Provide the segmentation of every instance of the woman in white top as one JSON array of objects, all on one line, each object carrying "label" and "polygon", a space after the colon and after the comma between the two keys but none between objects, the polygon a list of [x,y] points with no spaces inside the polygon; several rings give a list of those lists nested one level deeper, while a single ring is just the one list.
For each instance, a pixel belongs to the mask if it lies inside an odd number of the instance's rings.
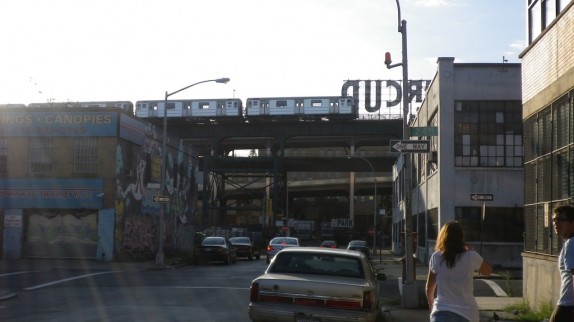
[{"label": "woman in white top", "polygon": [[484,275],[490,275],[492,271],[491,265],[484,261],[480,255],[466,245],[461,225],[455,221],[450,221],[443,226],[439,233],[435,250],[430,259],[428,276],[426,284],[426,292],[428,304],[431,309],[430,322],[479,322],[479,310],[474,296],[473,279],[475,270]]}]

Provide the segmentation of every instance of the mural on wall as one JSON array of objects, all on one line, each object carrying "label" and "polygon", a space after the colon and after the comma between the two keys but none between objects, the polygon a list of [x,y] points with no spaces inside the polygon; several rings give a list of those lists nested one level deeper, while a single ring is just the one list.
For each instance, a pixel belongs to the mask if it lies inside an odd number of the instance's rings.
[{"label": "mural on wall", "polygon": [[[159,182],[161,163],[161,145],[156,128],[150,126],[146,128],[143,146],[136,145],[130,142],[120,141],[116,148],[116,198],[115,202],[116,218],[116,230],[115,239],[116,251],[145,252],[156,253],[161,204],[153,202],[153,196],[161,195]],[[165,223],[165,237],[164,244],[166,248],[177,249],[191,249],[190,205],[194,205],[196,200],[191,200],[193,190],[192,186],[195,182],[195,178],[191,177],[193,165],[189,151],[186,151],[181,140],[177,149],[167,149],[166,154],[166,163],[165,174],[166,192],[171,198],[170,203],[166,204]]]}]

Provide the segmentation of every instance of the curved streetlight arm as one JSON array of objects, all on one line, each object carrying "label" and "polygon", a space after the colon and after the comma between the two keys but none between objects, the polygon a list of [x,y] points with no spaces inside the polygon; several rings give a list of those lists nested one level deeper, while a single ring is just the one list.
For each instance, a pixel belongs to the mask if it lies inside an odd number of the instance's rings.
[{"label": "curved streetlight arm", "polygon": [[209,82],[224,83],[224,84],[230,81],[230,79],[228,78],[218,78],[220,79],[215,79],[200,81],[180,89],[171,93],[168,93],[166,90],[166,94],[165,97],[168,98],[168,97],[178,93],[196,85],[203,83]]},{"label": "curved streetlight arm", "polygon": [[399,0],[396,0],[397,7],[398,13],[398,32],[402,32],[401,19],[401,12]]}]

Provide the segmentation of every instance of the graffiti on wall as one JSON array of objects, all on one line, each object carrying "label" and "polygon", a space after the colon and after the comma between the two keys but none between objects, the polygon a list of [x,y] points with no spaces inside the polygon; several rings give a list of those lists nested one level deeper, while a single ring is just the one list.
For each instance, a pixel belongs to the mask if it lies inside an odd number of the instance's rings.
[{"label": "graffiti on wall", "polygon": [[63,213],[57,212],[48,212],[44,211],[40,213],[31,213],[28,220],[29,222],[26,229],[26,238],[27,242],[36,242],[52,244],[64,243],[69,244],[89,244],[96,245],[98,237],[97,228],[97,215],[94,213],[85,213],[80,211],[76,213],[72,212]]},{"label": "graffiti on wall", "polygon": [[158,244],[157,239],[159,235],[159,215],[161,208],[161,204],[153,202],[153,196],[169,194],[171,202],[166,204],[164,217],[165,237],[164,244],[166,248],[188,249],[186,234],[190,233],[191,214],[190,205],[194,205],[197,200],[189,200],[194,196],[192,187],[195,181],[192,168],[197,165],[191,162],[190,153],[185,148],[180,139],[177,148],[169,148],[166,152],[165,183],[165,192],[161,193],[160,189],[159,178],[161,163],[161,145],[158,140],[158,134],[155,128],[147,127],[144,146],[138,146],[128,142],[119,142],[116,148],[116,226],[115,243],[117,251],[146,251],[155,252]]}]

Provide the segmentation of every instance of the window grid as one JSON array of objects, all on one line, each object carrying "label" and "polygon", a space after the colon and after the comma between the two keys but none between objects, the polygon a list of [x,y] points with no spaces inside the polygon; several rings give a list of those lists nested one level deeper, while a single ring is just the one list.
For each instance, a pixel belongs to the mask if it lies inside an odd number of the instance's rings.
[{"label": "window grid", "polygon": [[528,0],[528,40],[529,44],[533,42],[556,18],[560,13],[564,11],[571,0]]},{"label": "window grid", "polygon": [[97,137],[81,137],[79,138],[75,138],[74,143],[74,173],[79,174],[96,174],[98,169],[97,166],[97,160],[98,142]]},{"label": "window grid", "polygon": [[519,101],[460,101],[455,103],[455,165],[461,167],[521,167],[523,163],[523,146],[522,137],[523,133],[521,105]]},{"label": "window grid", "polygon": [[558,205],[572,202],[574,190],[574,171],[572,166],[574,159],[574,133],[571,125],[573,121],[574,109],[574,91],[570,91],[562,98],[543,108],[536,114],[525,121],[526,134],[525,138],[530,150],[525,160],[525,210],[527,215],[525,219],[525,250],[550,254],[558,254],[561,247],[562,241],[554,232],[551,222],[545,216],[550,216],[552,209]]},{"label": "window grid", "polygon": [[32,138],[29,151],[30,161],[30,170],[31,174],[41,175],[50,174],[52,173],[53,163],[53,151],[52,138],[38,137],[40,138]]}]

